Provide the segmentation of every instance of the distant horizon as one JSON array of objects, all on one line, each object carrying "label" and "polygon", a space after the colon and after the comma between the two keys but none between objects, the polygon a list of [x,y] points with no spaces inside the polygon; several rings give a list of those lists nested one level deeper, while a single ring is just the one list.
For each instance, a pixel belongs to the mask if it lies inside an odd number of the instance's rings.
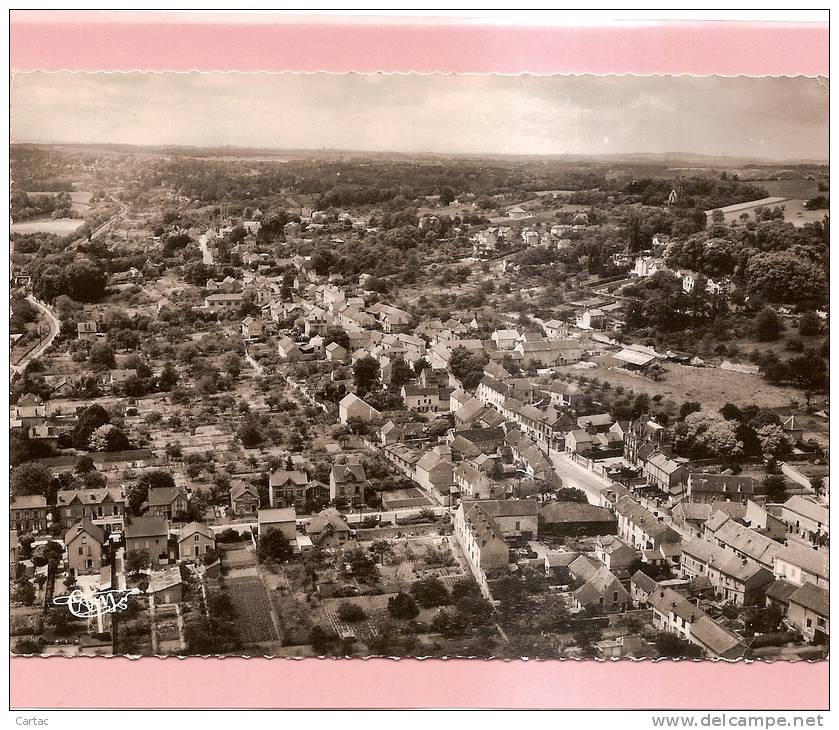
[{"label": "distant horizon", "polygon": [[16,144],[254,149],[276,151],[321,152],[325,150],[363,154],[610,158],[628,156],[731,158],[772,164],[828,161],[829,79],[818,77],[564,76],[437,74],[150,73],[36,72],[13,73],[11,92],[11,138]]},{"label": "distant horizon", "polygon": [[689,152],[670,151],[662,152],[643,152],[631,151],[595,154],[575,153],[507,153],[481,152],[437,152],[429,150],[406,151],[316,147],[303,148],[261,147],[246,145],[216,144],[160,144],[154,143],[138,144],[123,142],[83,142],[67,140],[48,141],[30,140],[19,140],[10,143],[11,147],[18,146],[100,148],[118,147],[142,150],[167,149],[188,151],[193,150],[246,151],[254,154],[279,155],[287,153],[315,155],[321,153],[386,156],[419,157],[427,156],[440,157],[533,159],[565,159],[602,160],[628,158],[670,159],[688,161],[692,158],[702,158],[708,160],[731,161],[762,165],[792,164],[803,165],[829,165],[829,158],[762,158],[737,155],[717,155]]}]

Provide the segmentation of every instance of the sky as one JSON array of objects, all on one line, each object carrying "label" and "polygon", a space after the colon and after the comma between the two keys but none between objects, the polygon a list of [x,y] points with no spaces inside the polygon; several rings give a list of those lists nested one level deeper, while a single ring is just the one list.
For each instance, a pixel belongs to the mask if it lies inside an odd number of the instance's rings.
[{"label": "sky", "polygon": [[678,152],[782,160],[828,158],[828,80],[821,78],[574,76],[516,76],[445,74],[140,73],[31,72],[13,74],[11,116],[13,142],[118,143],[145,145],[180,145],[476,154],[587,155]]}]

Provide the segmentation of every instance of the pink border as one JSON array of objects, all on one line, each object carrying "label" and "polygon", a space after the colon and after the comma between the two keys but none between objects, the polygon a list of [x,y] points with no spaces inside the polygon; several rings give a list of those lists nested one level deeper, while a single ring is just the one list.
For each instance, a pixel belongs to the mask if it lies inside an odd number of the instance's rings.
[{"label": "pink border", "polygon": [[213,708],[425,708],[602,709],[605,701],[610,709],[759,709],[770,710],[820,709],[827,707],[827,663],[809,664],[660,661],[652,662],[429,660],[369,660],[195,659],[53,658],[45,659],[12,659],[12,705],[16,707],[103,708]]},{"label": "pink border", "polygon": [[[11,19],[11,65],[14,70],[226,70],[486,72],[771,75],[828,75],[828,32],[826,24],[680,23],[571,28],[505,27],[461,21],[444,27],[440,22],[399,23],[393,19],[342,19],[330,24],[323,18],[260,18],[252,16],[79,12],[13,12]],[[294,661],[231,658],[220,660],[34,659],[11,659],[11,706],[20,708],[145,707],[183,708],[260,707],[264,708],[409,707],[601,708],[604,702],[611,708],[774,709],[822,709],[828,707],[828,664],[639,663],[436,660]],[[606,686],[608,695],[592,690]]]},{"label": "pink border", "polygon": [[[183,14],[13,11],[11,29],[12,69],[17,70],[131,70],[350,71],[387,71],[503,73],[582,73],[800,75],[828,74],[828,25],[801,24],[709,22],[589,27],[514,27],[460,22],[446,27],[424,20],[412,24],[343,18],[327,25],[322,17],[278,18],[220,14],[208,19]],[[67,34],[68,22],[75,27]]]}]

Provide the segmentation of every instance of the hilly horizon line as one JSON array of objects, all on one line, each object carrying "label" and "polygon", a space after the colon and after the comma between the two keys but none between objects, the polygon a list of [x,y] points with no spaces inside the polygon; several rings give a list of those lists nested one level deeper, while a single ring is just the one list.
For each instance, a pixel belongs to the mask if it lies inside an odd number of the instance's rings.
[{"label": "hilly horizon line", "polygon": [[144,144],[137,144],[118,142],[78,142],[56,141],[47,142],[19,141],[13,142],[9,146],[94,148],[118,150],[157,151],[168,150],[172,153],[194,151],[224,151],[246,153],[250,156],[261,155],[279,156],[285,154],[308,155],[329,154],[338,155],[342,154],[357,155],[480,159],[574,160],[687,162],[712,164],[729,163],[771,165],[785,164],[806,165],[828,165],[828,158],[779,158],[743,156],[672,151],[660,152],[619,152],[590,154],[582,153],[515,153],[373,150],[321,147],[285,148],[232,145]]}]

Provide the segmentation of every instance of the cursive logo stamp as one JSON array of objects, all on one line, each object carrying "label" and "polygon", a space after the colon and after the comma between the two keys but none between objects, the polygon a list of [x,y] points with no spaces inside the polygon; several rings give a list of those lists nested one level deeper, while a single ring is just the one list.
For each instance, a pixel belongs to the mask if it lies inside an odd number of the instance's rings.
[{"label": "cursive logo stamp", "polygon": [[113,613],[125,610],[128,606],[128,598],[141,592],[137,587],[125,590],[109,589],[96,591],[91,598],[86,597],[78,588],[67,595],[53,597],[53,605],[66,605],[70,613],[77,618],[89,618],[98,614]]}]

